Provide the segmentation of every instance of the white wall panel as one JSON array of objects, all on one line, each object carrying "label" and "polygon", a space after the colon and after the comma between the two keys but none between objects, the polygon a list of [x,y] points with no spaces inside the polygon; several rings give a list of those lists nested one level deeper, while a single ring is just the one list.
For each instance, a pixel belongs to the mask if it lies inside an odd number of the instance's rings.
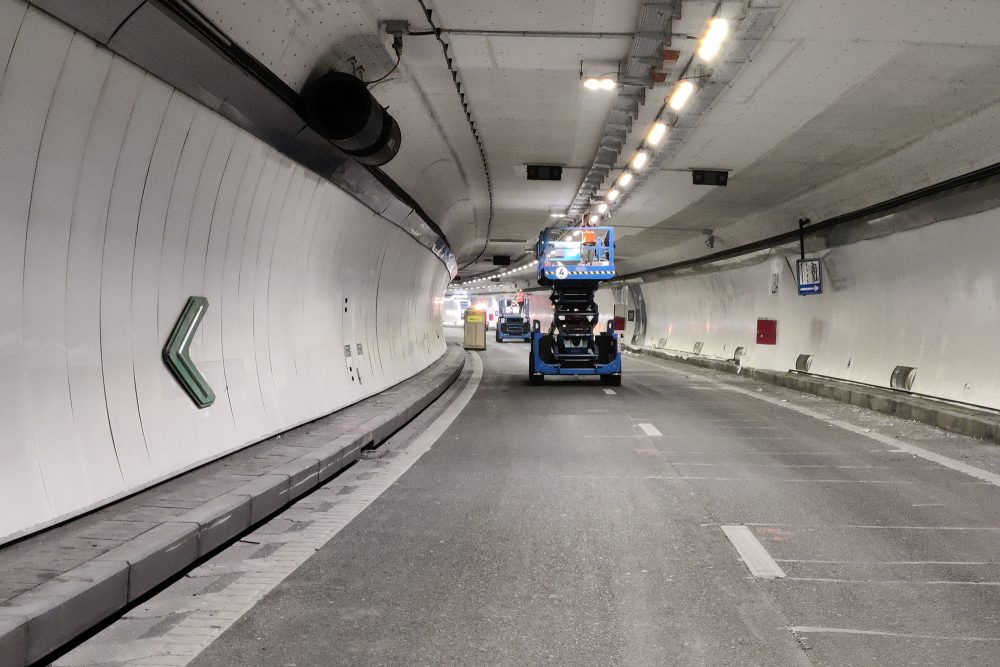
[{"label": "white wall panel", "polygon": [[[737,346],[746,347],[748,366],[776,370],[793,369],[798,354],[813,354],[812,373],[886,387],[896,365],[918,368],[914,392],[1000,409],[1000,381],[993,351],[1000,326],[1000,266],[995,255],[1000,243],[1000,208],[985,212],[835,248],[820,253],[826,277],[823,295],[799,297],[792,272],[781,258],[730,270],[647,283],[642,286],[648,314],[647,345],[666,339],[666,348],[691,353],[696,342],[703,342],[702,354],[731,358]],[[777,319],[777,345],[756,345],[756,321],[758,317]],[[770,292],[771,274],[778,274],[779,284],[777,295]]]},{"label": "white wall panel", "polygon": [[0,78],[2,78],[7,66],[17,35],[27,11],[27,5],[19,1],[0,3]]},{"label": "white wall panel", "polygon": [[[75,427],[70,390],[67,351],[68,335],[76,335],[74,325],[66,319],[67,272],[72,214],[89,130],[111,57],[80,34],[73,38],[58,79],[36,163],[24,256],[24,351],[29,372],[31,412],[40,461],[46,473],[46,485],[60,490],[51,494],[53,511],[60,513],[71,510],[81,499],[109,493],[120,487],[121,474],[112,448],[80,441]],[[92,459],[101,465],[87,465]]]},{"label": "white wall panel", "polygon": [[[0,541],[85,510],[380,391],[426,367],[444,352],[435,300],[450,278],[442,264],[405,232],[209,110],[18,0],[0,0],[0,271],[0,375],[6,383],[0,409],[0,504],[18,510],[0,512]],[[189,296],[207,296],[210,306],[190,352],[217,395],[215,405],[199,411],[164,367],[161,351]]]},{"label": "white wall panel", "polygon": [[[175,92],[171,97],[158,130],[152,155],[142,190],[133,260],[130,307],[131,323],[130,328],[133,369],[140,419],[153,470],[162,475],[178,467],[179,462],[188,458],[194,446],[195,435],[187,420],[171,420],[171,404],[182,400],[183,394],[162,377],[162,361],[147,353],[160,347],[159,312],[165,286],[174,281],[179,273],[177,261],[183,261],[183,239],[187,234],[188,218],[176,219],[173,227],[167,225],[172,192],[180,172],[178,167],[185,140],[190,130],[196,107],[191,100]],[[164,304],[165,309],[173,306],[178,313],[183,304]]]},{"label": "white wall panel", "polygon": [[[102,276],[111,193],[116,177],[116,170],[130,116],[145,75],[119,60],[111,60],[87,137],[87,144],[76,194],[70,236],[66,288],[66,310],[67,330],[73,332],[67,339],[67,354],[74,423],[81,442],[85,442],[92,451],[111,451],[118,461],[119,475],[125,474],[119,457],[135,450],[141,451],[141,466],[145,461],[145,448],[140,446],[116,448],[106,403],[105,374],[102,362]],[[122,484],[126,486],[135,481],[124,475]]]},{"label": "white wall panel", "polygon": [[23,342],[24,318],[23,314],[25,253],[34,172],[47,114],[72,33],[33,11],[24,16],[12,48],[0,89],[0,241],[0,373],[6,383],[0,414],[4,427],[0,433],[11,440],[4,453],[4,484],[0,485],[4,507],[19,508],[19,516],[4,516],[0,529],[51,514],[51,501],[46,494],[40,460],[39,435],[35,435],[30,400],[31,387]]}]

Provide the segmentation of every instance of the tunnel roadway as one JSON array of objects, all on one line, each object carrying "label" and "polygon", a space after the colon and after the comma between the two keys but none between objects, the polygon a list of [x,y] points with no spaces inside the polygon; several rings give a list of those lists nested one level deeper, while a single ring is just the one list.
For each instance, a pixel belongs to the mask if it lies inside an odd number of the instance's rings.
[{"label": "tunnel roadway", "polygon": [[382,448],[54,663],[60,665],[536,665],[882,665],[997,664],[1000,642],[1000,455],[993,446],[828,401],[676,364],[628,356],[622,386],[608,389],[593,381],[560,380],[533,388],[526,383],[526,345],[489,343],[447,395]]}]

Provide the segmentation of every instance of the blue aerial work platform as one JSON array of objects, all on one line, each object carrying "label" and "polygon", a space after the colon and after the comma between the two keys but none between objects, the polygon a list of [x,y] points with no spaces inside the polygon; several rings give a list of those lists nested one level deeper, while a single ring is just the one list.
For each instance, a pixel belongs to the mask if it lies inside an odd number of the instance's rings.
[{"label": "blue aerial work platform", "polygon": [[594,333],[600,314],[593,297],[600,283],[615,277],[614,256],[614,230],[610,227],[564,227],[546,229],[541,232],[536,247],[538,284],[552,287],[550,298],[553,308],[553,320],[548,332],[542,332],[539,320],[532,322],[529,380],[533,385],[542,383],[546,375],[597,375],[606,385],[619,386],[621,381],[621,358],[618,335],[613,329],[613,321],[609,321],[604,332]]}]

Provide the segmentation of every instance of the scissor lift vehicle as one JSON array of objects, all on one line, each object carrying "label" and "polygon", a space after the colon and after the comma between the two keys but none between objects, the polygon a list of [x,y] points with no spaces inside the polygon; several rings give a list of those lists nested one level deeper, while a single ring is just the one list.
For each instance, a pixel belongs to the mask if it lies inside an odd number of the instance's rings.
[{"label": "scissor lift vehicle", "polygon": [[542,332],[539,320],[532,321],[529,379],[531,384],[542,384],[546,375],[597,375],[606,385],[619,386],[621,382],[621,360],[618,335],[614,330],[613,320],[609,321],[604,332],[595,333],[599,312],[594,296],[599,284],[614,277],[614,232],[612,227],[570,227],[566,228],[547,228],[541,232],[536,247],[538,284],[552,287],[550,300],[553,305],[553,320],[548,332]]}]

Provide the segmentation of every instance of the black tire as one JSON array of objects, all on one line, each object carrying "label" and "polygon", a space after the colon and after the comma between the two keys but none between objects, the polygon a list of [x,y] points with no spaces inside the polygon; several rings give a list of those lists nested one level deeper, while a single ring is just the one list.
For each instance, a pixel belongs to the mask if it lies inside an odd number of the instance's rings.
[{"label": "black tire", "polygon": [[600,375],[602,384],[609,386],[621,386],[621,374],[609,374],[605,375]]},{"label": "black tire", "polygon": [[530,351],[529,362],[529,385],[536,386],[543,384],[544,380],[544,375],[536,374],[534,360],[534,351],[532,347]]}]

